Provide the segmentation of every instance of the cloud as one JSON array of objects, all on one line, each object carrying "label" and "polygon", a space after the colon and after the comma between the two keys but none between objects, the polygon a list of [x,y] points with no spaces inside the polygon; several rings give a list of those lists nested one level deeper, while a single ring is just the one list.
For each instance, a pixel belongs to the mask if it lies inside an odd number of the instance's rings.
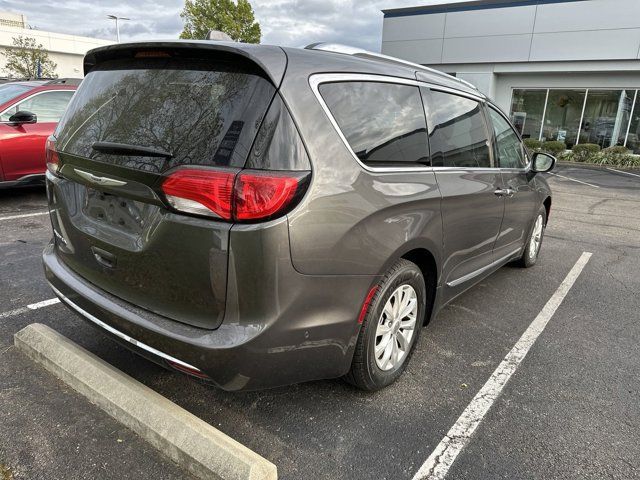
[{"label": "cloud", "polygon": [[[416,5],[416,0],[252,0],[252,5],[262,30],[262,43],[290,46],[300,46],[319,41],[338,42],[379,51],[381,42],[382,20],[382,9]],[[29,24],[43,30],[115,40],[115,26],[113,21],[105,17],[109,14],[128,17],[131,21],[121,21],[120,32],[122,41],[163,38],[177,38],[182,29],[182,20],[179,15],[184,5],[184,0],[138,0],[134,2],[123,0],[57,0],[55,8],[51,8],[51,0],[0,0],[0,10],[10,11],[26,14]]]}]

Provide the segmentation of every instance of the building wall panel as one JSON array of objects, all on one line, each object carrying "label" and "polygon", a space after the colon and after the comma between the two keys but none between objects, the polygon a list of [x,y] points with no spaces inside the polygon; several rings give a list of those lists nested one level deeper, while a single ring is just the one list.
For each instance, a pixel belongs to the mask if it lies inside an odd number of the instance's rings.
[{"label": "building wall panel", "polygon": [[446,17],[445,38],[462,37],[472,37],[501,35],[530,34],[533,30],[536,7],[532,6],[520,7],[479,10],[447,13]]},{"label": "building wall panel", "polygon": [[412,40],[425,39],[442,39],[444,34],[445,14],[431,14],[427,15],[419,15],[384,19],[383,24],[382,41]]},{"label": "building wall panel", "polygon": [[592,0],[590,1],[544,4],[538,6],[534,33],[553,32],[560,32],[590,30],[631,28],[640,27],[640,0]]},{"label": "building wall panel", "polygon": [[388,55],[394,56],[417,63],[424,64],[437,64],[442,63],[442,39],[433,39],[431,40],[413,40],[401,42],[383,42],[382,47],[382,52]]},{"label": "building wall panel", "polygon": [[627,59],[637,58],[640,41],[640,29],[622,29],[620,30],[604,30],[550,33],[534,35],[531,47],[530,61],[559,61]]},{"label": "building wall panel", "polygon": [[442,58],[442,63],[467,63],[490,62],[507,62],[528,61],[529,49],[531,41],[531,35],[523,34],[525,35],[513,35],[455,38],[448,38],[444,40],[444,46]]}]

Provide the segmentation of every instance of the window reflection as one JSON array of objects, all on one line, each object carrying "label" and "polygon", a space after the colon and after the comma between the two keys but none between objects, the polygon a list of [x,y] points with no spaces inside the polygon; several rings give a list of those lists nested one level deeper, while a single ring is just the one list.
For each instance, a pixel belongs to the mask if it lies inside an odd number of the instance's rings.
[{"label": "window reflection", "polygon": [[[532,90],[514,89],[511,104],[511,119],[524,138],[531,138],[543,140],[561,140],[570,148],[577,143],[593,143],[605,148],[616,145],[625,145],[638,153],[639,133],[638,129],[640,122],[638,104],[633,108],[636,89],[618,90],[594,89],[584,90],[578,89],[572,90],[538,89]],[[544,103],[548,93],[548,101]]]},{"label": "window reflection", "polygon": [[633,109],[633,113],[630,120],[629,132],[627,138],[626,147],[631,150],[636,154],[640,154],[640,92],[636,96],[635,105]]},{"label": "window reflection", "polygon": [[585,95],[585,91],[571,90],[550,90],[548,98],[547,107],[543,125],[542,140],[552,140],[564,142],[570,150],[576,144]]},{"label": "window reflection", "polygon": [[487,133],[484,119],[478,102],[459,96],[432,90],[427,105],[430,144],[432,156],[432,162],[434,166],[460,167],[479,167],[484,168],[491,167]]},{"label": "window reflection", "polygon": [[[211,71],[211,65],[193,61],[185,62],[163,60],[162,62],[138,62],[134,65],[121,61],[107,62],[86,77],[58,127],[58,146],[65,152],[131,168],[155,172],[161,172],[182,164],[238,166],[243,165],[261,119],[274,93],[273,85],[261,77],[222,65]],[[158,148],[173,153],[172,159],[100,154],[90,148],[97,140]]]},{"label": "window reflection", "polygon": [[593,143],[605,148],[619,143],[623,145],[633,100],[633,91],[617,90],[589,90],[580,134],[580,143]]},{"label": "window reflection", "polygon": [[418,87],[386,83],[366,82],[325,83],[319,87],[322,96],[349,144],[360,160],[373,166],[395,165],[399,163],[412,164],[429,164],[425,118]]},{"label": "window reflection", "polygon": [[546,89],[542,90],[523,90],[515,89],[513,93],[511,108],[511,118],[512,122],[523,138],[528,138],[539,139],[547,92]]},{"label": "window reflection", "polygon": [[499,166],[503,168],[523,168],[526,164],[522,143],[507,121],[496,111],[492,108],[488,108],[489,116],[495,132],[496,140],[496,146]]},{"label": "window reflection", "polygon": [[0,121],[4,122],[8,122],[10,117],[19,111],[28,111],[37,115],[37,123],[56,122],[60,119],[73,95],[74,91],[70,90],[60,91],[50,91],[37,94],[22,101],[9,109],[0,117]]}]

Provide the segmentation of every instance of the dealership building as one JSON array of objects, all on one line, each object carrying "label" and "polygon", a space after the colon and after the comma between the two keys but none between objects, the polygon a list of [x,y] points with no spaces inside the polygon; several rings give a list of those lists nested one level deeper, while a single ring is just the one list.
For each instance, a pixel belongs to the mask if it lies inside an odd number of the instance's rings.
[{"label": "dealership building", "polygon": [[569,148],[578,143],[596,143],[603,147],[625,145],[636,153],[640,152],[640,0],[475,0],[471,1],[431,3],[425,6],[384,10],[382,53],[398,57],[438,69],[470,82],[492,98],[508,113],[525,138],[564,141]]},{"label": "dealership building", "polygon": [[57,64],[55,72],[59,77],[83,78],[83,59],[86,52],[94,48],[115,43],[111,41],[87,37],[51,32],[30,28],[25,15],[17,13],[5,12],[0,12],[0,77],[6,75],[5,68],[6,58],[3,53],[12,48],[14,40],[19,37],[34,38],[37,44],[41,44],[48,54],[50,59]]}]

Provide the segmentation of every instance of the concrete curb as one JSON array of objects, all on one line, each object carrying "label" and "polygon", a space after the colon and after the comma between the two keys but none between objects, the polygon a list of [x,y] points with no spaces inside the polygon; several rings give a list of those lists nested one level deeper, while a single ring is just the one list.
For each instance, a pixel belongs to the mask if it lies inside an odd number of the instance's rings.
[{"label": "concrete curb", "polygon": [[277,479],[277,470],[275,465],[159,394],[120,371],[45,325],[34,323],[14,334],[14,343],[17,348],[109,414],[135,432],[178,464],[199,478],[234,480],[266,480]]}]

